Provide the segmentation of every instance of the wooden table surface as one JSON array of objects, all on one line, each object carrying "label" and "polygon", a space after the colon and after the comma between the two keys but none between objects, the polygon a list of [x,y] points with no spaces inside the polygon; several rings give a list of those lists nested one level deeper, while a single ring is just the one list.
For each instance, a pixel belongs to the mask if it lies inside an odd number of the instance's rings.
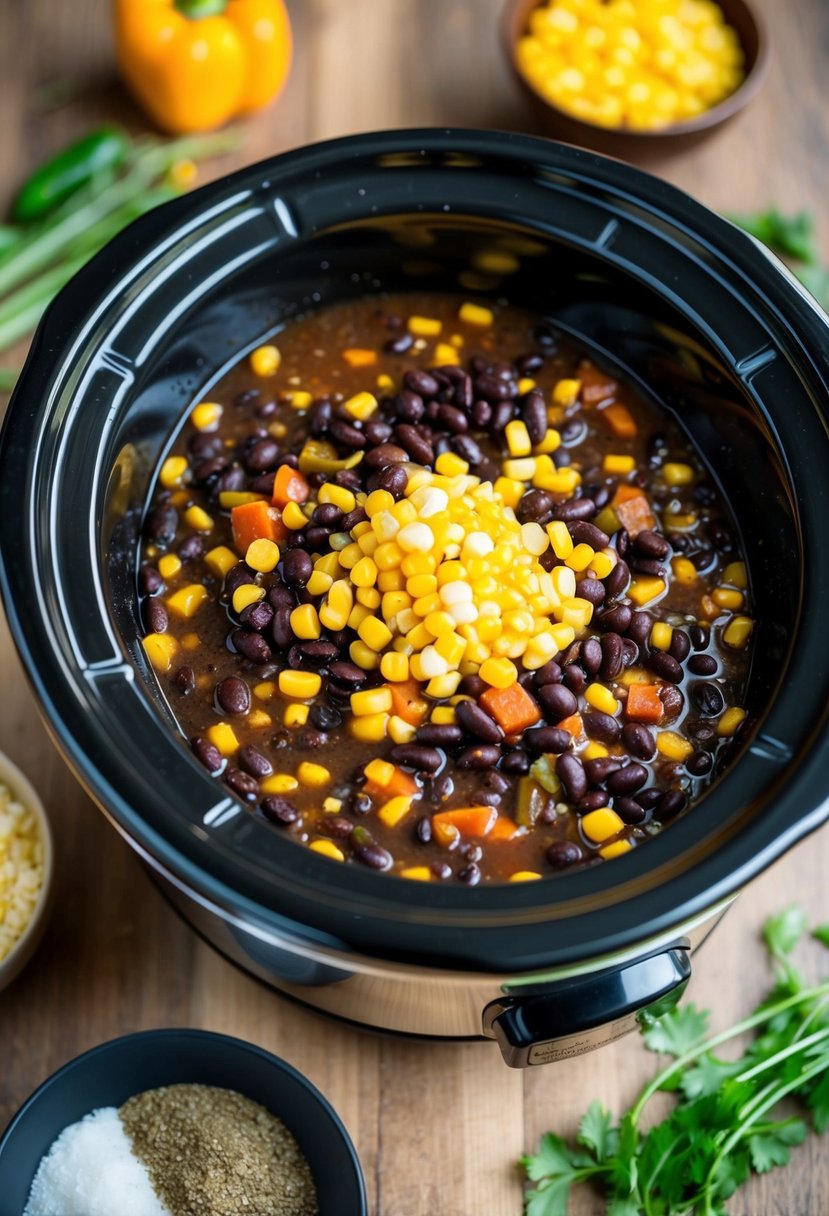
[{"label": "wooden table surface", "polygon": [[[0,1129],[30,1091],[63,1062],[102,1040],[143,1028],[184,1025],[231,1033],[275,1051],[306,1073],[336,1105],[355,1141],[367,1178],[372,1216],[519,1216],[522,1200],[515,1159],[549,1127],[568,1133],[593,1096],[616,1111],[630,1102],[655,1063],[633,1038],[586,1057],[524,1073],[505,1068],[493,1043],[424,1045],[361,1034],[300,1010],[222,961],[175,917],[135,858],[82,793],[48,740],[3,621],[0,616],[0,747],[31,775],[51,813],[57,839],[57,904],[44,944],[25,974],[0,997]],[[216,172],[313,140],[386,126],[457,125],[534,130],[502,62],[495,24],[501,0],[293,0],[297,55],[290,84],[278,107],[250,122],[245,149]],[[771,31],[775,57],[765,90],[745,115],[690,154],[651,167],[716,209],[809,208],[816,213],[825,255],[829,226],[823,207],[829,195],[829,112],[825,88],[829,32],[829,5],[823,0],[757,0]],[[107,0],[4,0],[0,6],[0,192],[6,197],[29,168],[73,135],[109,116],[141,131],[144,121],[122,94],[114,75]],[[695,963],[691,992],[722,1027],[753,1003],[767,983],[756,931],[765,915],[797,900],[815,920],[826,919],[829,831],[823,830],[780,861],[746,891]],[[793,1154],[793,1166],[753,1182],[729,1205],[732,1216],[824,1216],[829,1210],[827,1149],[813,1137]],[[571,1203],[574,1216],[592,1216],[605,1210],[597,1196],[585,1192]],[[74,96],[62,109],[47,108],[56,81]]]}]

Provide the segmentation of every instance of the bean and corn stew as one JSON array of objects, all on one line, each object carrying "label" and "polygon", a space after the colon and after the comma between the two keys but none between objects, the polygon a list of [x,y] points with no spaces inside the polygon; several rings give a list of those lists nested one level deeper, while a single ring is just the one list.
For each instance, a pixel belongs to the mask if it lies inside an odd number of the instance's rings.
[{"label": "bean and corn stew", "polygon": [[694,801],[725,761],[747,717],[742,706],[752,628],[746,569],[726,505],[679,427],[625,383],[519,309],[435,295],[399,296],[338,304],[293,323],[238,364],[192,412],[161,467],[147,517],[138,575],[145,650],[197,759],[260,817],[323,856],[422,881],[497,882],[531,880],[619,856],[640,845]]}]

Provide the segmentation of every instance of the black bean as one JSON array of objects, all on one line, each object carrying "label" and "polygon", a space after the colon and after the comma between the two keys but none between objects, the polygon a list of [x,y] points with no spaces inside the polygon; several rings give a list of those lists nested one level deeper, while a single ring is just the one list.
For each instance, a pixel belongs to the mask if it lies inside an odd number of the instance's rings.
[{"label": "black bean", "polygon": [[656,752],[656,746],[652,733],[643,724],[629,723],[622,729],[621,741],[628,752],[639,759],[648,760],[652,759]]},{"label": "black bean", "polygon": [[535,353],[518,357],[515,361],[515,365],[517,370],[521,376],[528,376],[542,368],[544,364],[544,357],[539,354]]},{"label": "black bean", "polygon": [[614,795],[628,795],[634,793],[647,783],[648,777],[648,772],[643,765],[633,762],[611,774],[606,783],[607,791]]},{"label": "black bean", "polygon": [[143,566],[139,572],[138,582],[140,594],[143,596],[155,595],[161,590],[164,584],[160,574],[155,568],[148,566]]},{"label": "black bean", "polygon": [[245,454],[245,464],[251,472],[260,473],[273,469],[279,460],[280,454],[278,445],[271,439],[261,439]]},{"label": "black bean", "polygon": [[655,787],[650,787],[636,793],[634,800],[639,803],[641,807],[647,811],[651,811],[656,805],[662,797],[662,791]]},{"label": "black bean", "polygon": [[355,664],[347,660],[339,660],[329,665],[329,676],[344,685],[351,687],[355,687],[364,683],[367,677],[366,671],[360,668]]},{"label": "black bean", "polygon": [[215,481],[231,462],[230,454],[223,453],[201,463],[194,469],[193,476],[197,483],[204,485]]},{"label": "black bean", "polygon": [[434,463],[434,453],[431,445],[411,424],[399,424],[394,431],[394,441],[407,452],[407,458],[423,465],[430,465]]},{"label": "black bean", "polygon": [[481,784],[483,789],[495,792],[500,795],[504,793],[511,788],[511,781],[496,770],[490,770],[483,778]]},{"label": "black bean", "polygon": [[235,649],[249,661],[258,665],[263,665],[270,662],[272,658],[272,651],[262,636],[257,633],[242,629],[236,629],[231,635],[231,640]]},{"label": "black bean", "polygon": [[[393,864],[393,857],[387,850],[373,841],[369,840],[353,847],[354,857],[363,864],[372,869],[382,871],[390,869]],[[352,841],[357,831],[352,832]]]},{"label": "black bean", "polygon": [[205,548],[204,542],[202,537],[197,535],[192,535],[184,539],[178,546],[177,551],[179,558],[184,562],[192,561],[198,559],[203,555]]},{"label": "black bean", "polygon": [[156,598],[150,598],[144,601],[142,608],[142,616],[146,632],[161,634],[166,632],[169,622],[168,612],[163,602]]},{"label": "black bean", "polygon": [[670,551],[670,547],[666,539],[648,528],[639,532],[634,541],[634,547],[647,558],[658,559],[664,559]]},{"label": "black bean", "polygon": [[332,503],[323,503],[315,508],[312,519],[314,524],[330,529],[339,530],[344,519],[344,513],[341,508]]},{"label": "black bean", "polygon": [[417,840],[424,844],[428,844],[432,838],[432,830],[431,821],[428,816],[421,816],[417,821],[415,827],[415,835]]},{"label": "black bean", "polygon": [[269,588],[267,595],[267,601],[276,611],[283,608],[293,609],[295,601],[291,593],[286,587],[277,584]]},{"label": "black bean", "polygon": [[440,406],[438,413],[438,421],[442,427],[453,434],[465,433],[469,428],[469,421],[465,413],[461,410],[453,406],[446,404]]},{"label": "black bean", "polygon": [[553,512],[553,519],[563,521],[568,523],[579,520],[589,520],[595,513],[595,505],[592,499],[584,498],[573,499],[555,504]]},{"label": "black bean", "polygon": [[271,633],[274,645],[277,649],[284,650],[291,646],[294,640],[294,635],[290,625],[290,609],[286,606],[278,608],[275,612],[271,627]]},{"label": "black bean", "polygon": [[613,631],[622,634],[628,629],[633,616],[632,610],[627,605],[619,604],[612,608],[606,609],[600,613],[596,619],[596,623],[603,630]]},{"label": "black bean", "polygon": [[608,801],[608,796],[605,792],[598,790],[594,790],[585,795],[578,803],[575,809],[579,815],[584,815],[607,805]]},{"label": "black bean", "polygon": [[[595,550],[600,550],[606,547],[609,543],[610,538],[606,533],[593,524],[583,519],[578,519],[568,525],[568,529],[572,538],[575,543],[585,543]],[[595,504],[592,499],[588,499],[593,505],[595,510]]]},{"label": "black bean", "polygon": [[196,757],[211,774],[217,774],[224,768],[225,761],[218,749],[209,740],[202,736],[196,736],[190,740],[191,747]]},{"label": "black bean", "polygon": [[402,354],[409,350],[413,344],[414,338],[410,333],[404,333],[396,337],[391,338],[384,344],[384,349],[387,353],[398,354]]},{"label": "black bean", "polygon": [[191,436],[187,443],[188,450],[192,456],[200,460],[207,459],[220,453],[224,447],[221,437],[215,434],[198,433]]},{"label": "black bean", "polygon": [[354,823],[344,815],[326,815],[323,822],[320,826],[329,836],[339,840],[347,840],[351,835],[355,827]]},{"label": "black bean", "polygon": [[602,635],[601,642],[602,659],[600,673],[602,680],[607,681],[615,680],[621,673],[623,669],[623,650],[622,639],[617,632],[609,632]]},{"label": "black bean", "polygon": [[578,705],[577,699],[573,692],[562,684],[545,684],[538,689],[537,696],[546,714],[555,722],[559,721],[570,716],[576,712]]},{"label": "black bean", "polygon": [[561,682],[562,676],[562,670],[559,664],[555,660],[550,660],[535,672],[535,682],[537,687],[550,683],[556,683]]},{"label": "black bean", "polygon": [[622,638],[623,652],[623,663],[625,667],[629,667],[637,662],[639,654],[639,648],[630,638]]},{"label": "black bean", "polygon": [[725,702],[722,692],[718,685],[708,682],[697,682],[692,685],[691,696],[698,711],[705,717],[716,717],[723,711]]},{"label": "black bean", "polygon": [[458,408],[468,413],[472,406],[474,401],[474,391],[471,377],[466,372],[462,372],[457,378],[453,395],[453,401]]},{"label": "black bean", "polygon": [[584,761],[584,768],[589,784],[593,786],[602,784],[610,775],[621,767],[621,760],[611,756],[606,756]]},{"label": "black bean", "polygon": [[282,560],[282,573],[285,583],[292,587],[305,587],[313,571],[313,562],[308,552],[300,548],[287,551]]},{"label": "black bean", "polygon": [[259,784],[256,778],[239,768],[229,768],[225,775],[225,782],[237,795],[245,801],[251,803],[255,802],[259,791]]},{"label": "black bean", "polygon": [[718,551],[723,552],[730,552],[733,547],[733,539],[730,531],[721,521],[714,521],[708,524],[708,532],[711,542]]},{"label": "black bean", "polygon": [[461,727],[454,724],[445,724],[427,723],[417,728],[415,739],[417,743],[430,747],[447,747],[459,742],[463,735]]},{"label": "black bean", "polygon": [[439,381],[427,372],[421,369],[408,369],[405,373],[403,378],[405,386],[409,389],[423,397],[435,397],[441,388]]},{"label": "black bean", "polygon": [[161,503],[149,512],[144,527],[144,534],[148,540],[158,544],[167,545],[175,539],[178,523],[178,511],[168,503]]},{"label": "black bean", "polygon": [[675,628],[673,631],[669,651],[672,657],[676,659],[680,663],[686,660],[690,652],[691,644],[688,634],[682,629]]},{"label": "black bean", "polygon": [[394,763],[413,769],[418,772],[435,773],[442,767],[445,758],[442,752],[436,748],[415,743],[399,744],[390,750],[389,757]]},{"label": "black bean", "polygon": [[524,732],[522,741],[525,747],[533,753],[546,753],[559,754],[567,750],[573,740],[568,731],[552,726],[538,726]]},{"label": "black bean", "polygon": [[471,862],[457,871],[457,879],[467,885],[473,886],[479,884],[481,877],[481,870],[475,862]]},{"label": "black bean", "polygon": [[183,695],[187,695],[193,692],[196,686],[195,674],[192,668],[185,665],[178,669],[173,678],[173,683],[176,687]]},{"label": "black bean", "polygon": [[223,712],[233,715],[243,715],[249,712],[251,704],[251,694],[248,685],[238,676],[228,676],[218,683],[214,691],[216,704]]},{"label": "black bean", "polygon": [[685,794],[681,790],[673,789],[666,792],[662,797],[656,807],[654,813],[658,819],[663,820],[671,818],[680,812],[685,806],[687,799]]},{"label": "black bean", "polygon": [[408,453],[401,447],[390,443],[386,443],[377,446],[368,451],[364,459],[366,465],[371,468],[381,470],[391,465],[405,463],[409,461]]},{"label": "black bean", "polygon": [[301,641],[296,648],[301,656],[303,665],[318,670],[337,658],[339,652],[337,647],[333,642],[325,639]]},{"label": "black bean", "polygon": [[367,420],[364,424],[364,432],[368,444],[372,446],[381,444],[389,440],[393,432],[392,426],[380,418],[374,418]]},{"label": "black bean", "polygon": [[702,573],[707,571],[713,564],[715,560],[714,551],[708,547],[691,554],[691,560],[697,570]]},{"label": "black bean", "polygon": [[606,590],[602,582],[596,579],[590,578],[585,578],[577,582],[576,593],[579,598],[584,599],[591,603],[595,609],[602,604],[606,596]]},{"label": "black bean", "polygon": [[705,650],[709,643],[710,637],[710,627],[695,623],[689,627],[688,633],[693,649],[697,651]]},{"label": "black bean", "polygon": [[226,575],[224,580],[223,589],[228,598],[232,598],[233,594],[240,586],[247,585],[252,585],[255,581],[254,577],[250,569],[245,562],[241,561],[232,566]]},{"label": "black bean", "polygon": [[483,459],[483,454],[477,442],[470,435],[456,435],[452,438],[451,445],[452,450],[463,459],[473,466],[479,465]]},{"label": "black bean", "polygon": [[581,846],[575,842],[562,840],[553,842],[546,851],[546,858],[549,864],[556,869],[565,869],[581,861],[584,855]]},{"label": "black bean", "polygon": [[500,767],[502,771],[514,775],[523,776],[529,772],[530,766],[530,759],[526,752],[519,748],[504,755],[501,761]]},{"label": "black bean", "polygon": [[688,772],[694,776],[701,776],[710,771],[713,763],[712,757],[707,753],[703,751],[696,751],[689,756],[685,762],[685,766]]},{"label": "black bean", "polygon": [[592,739],[611,744],[617,741],[621,732],[621,726],[618,720],[607,714],[596,711],[591,711],[583,714],[582,719],[586,734]]},{"label": "black bean", "polygon": [[494,744],[500,742],[504,737],[501,727],[478,705],[473,701],[462,701],[456,707],[456,716],[457,720],[467,733],[486,743]]},{"label": "black bean", "polygon": [[474,390],[475,396],[484,399],[494,405],[515,396],[518,387],[514,380],[503,379],[490,373],[485,372],[476,378],[474,384]]},{"label": "black bean", "polygon": [[484,769],[494,766],[498,761],[501,755],[500,748],[496,746],[487,744],[480,744],[466,749],[458,756],[455,763],[457,768],[462,770],[471,769]]},{"label": "black bean", "polygon": [[337,729],[343,724],[343,715],[336,707],[323,702],[314,704],[311,708],[309,714],[309,720],[314,727],[322,731],[332,731]]},{"label": "black bean", "polygon": [[581,667],[574,664],[565,669],[563,676],[563,683],[566,688],[577,695],[583,691],[587,682],[585,674]]},{"label": "black bean", "polygon": [[273,768],[269,759],[253,745],[248,744],[239,749],[238,760],[240,767],[253,777],[260,779],[272,774]]},{"label": "black bean", "polygon": [[630,563],[633,572],[662,579],[666,576],[666,567],[655,559],[634,558]]},{"label": "black bean", "polygon": [[589,675],[595,675],[601,666],[603,657],[602,646],[598,638],[594,637],[589,637],[582,642],[580,657],[581,663]]},{"label": "black bean", "polygon": [[664,721],[669,721],[679,716],[684,706],[684,696],[680,689],[673,685],[663,685],[658,692],[663,704],[664,716]]},{"label": "black bean", "polygon": [[646,651],[655,619],[652,614],[646,611],[637,611],[632,614],[631,620],[626,631],[627,637],[636,644],[642,654]]},{"label": "black bean", "polygon": [[279,825],[289,825],[295,823],[300,817],[300,813],[296,806],[287,799],[280,795],[270,795],[260,801],[260,808],[265,817],[270,821]]},{"label": "black bean", "polygon": [[603,581],[607,597],[611,599],[620,596],[628,587],[630,580],[630,571],[626,561],[619,559]]},{"label": "black bean", "polygon": [[620,796],[613,799],[613,808],[625,824],[632,825],[637,825],[645,821],[647,817],[647,811],[634,799],[630,797]]},{"label": "black bean", "polygon": [[329,741],[329,737],[327,733],[316,729],[305,729],[295,737],[296,747],[303,750],[314,750],[328,745]]},{"label": "black bean", "polygon": [[474,401],[471,411],[472,420],[476,426],[482,429],[486,428],[490,424],[493,415],[493,411],[492,407],[489,403],[482,400]]},{"label": "black bean", "polygon": [[556,757],[555,770],[568,800],[573,803],[577,803],[588,791],[588,784],[583,765],[580,759],[570,752],[566,752]]},{"label": "black bean", "polygon": [[683,673],[680,664],[670,655],[664,652],[656,650],[651,650],[642,656],[643,663],[647,668],[662,679],[677,684],[682,681]]},{"label": "black bean", "polygon": [[713,656],[706,654],[694,654],[688,661],[688,671],[693,674],[699,676],[711,676],[716,674],[718,670],[718,665],[717,661]]},{"label": "black bean", "polygon": [[270,604],[263,600],[247,606],[239,616],[240,623],[247,628],[260,633],[267,629],[273,620],[274,611]]},{"label": "black bean", "polygon": [[547,429],[547,411],[543,394],[536,390],[531,390],[524,399],[522,411],[524,421],[532,444],[535,445],[540,444],[545,437]]},{"label": "black bean", "polygon": [[532,489],[523,494],[516,507],[516,514],[519,522],[537,522],[541,524],[546,524],[552,520],[555,503],[551,496],[544,490]]}]

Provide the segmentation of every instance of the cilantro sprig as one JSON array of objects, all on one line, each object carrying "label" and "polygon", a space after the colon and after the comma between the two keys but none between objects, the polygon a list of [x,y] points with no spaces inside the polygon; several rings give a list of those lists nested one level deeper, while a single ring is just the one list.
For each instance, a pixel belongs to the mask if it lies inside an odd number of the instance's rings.
[{"label": "cilantro sprig", "polygon": [[[809,986],[790,957],[807,928],[804,912],[792,906],[763,924],[763,937],[774,973],[774,985],[764,1000],[750,1015],[721,1033],[710,1034],[708,1013],[688,1003],[644,1024],[643,1036],[648,1049],[671,1058],[618,1123],[595,1101],[582,1118],[574,1145],[552,1133],[543,1135],[536,1153],[521,1159],[531,1185],[526,1194],[525,1216],[567,1216],[569,1192],[574,1183],[591,1183],[605,1192],[607,1216],[726,1216],[727,1199],[754,1173],[764,1173],[789,1161],[791,1147],[804,1141],[811,1127],[818,1134],[829,1128],[829,981]],[[643,1112],[658,1092],[671,1092],[676,1100],[668,1117],[644,1131]],[[717,1053],[726,1043],[751,1035],[747,1045],[736,1058],[723,1058]],[[815,928],[812,937],[829,947],[829,925]],[[795,1114],[778,1108],[784,1099],[798,1099],[801,1110]]]},{"label": "cilantro sprig", "polygon": [[829,310],[829,270],[821,264],[814,231],[814,218],[807,210],[788,216],[781,213],[777,207],[773,206],[764,211],[747,214],[733,214],[728,216],[731,221],[755,237],[788,263],[792,271],[810,293],[816,298],[823,308]]}]

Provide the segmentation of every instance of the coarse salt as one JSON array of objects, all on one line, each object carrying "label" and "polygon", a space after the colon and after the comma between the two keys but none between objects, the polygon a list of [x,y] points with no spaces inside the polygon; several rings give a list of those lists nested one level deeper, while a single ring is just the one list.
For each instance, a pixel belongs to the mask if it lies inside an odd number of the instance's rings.
[{"label": "coarse salt", "polygon": [[43,840],[35,813],[14,797],[11,790],[0,781],[0,963],[7,957],[30,923],[39,899],[43,882],[44,855]]}]

